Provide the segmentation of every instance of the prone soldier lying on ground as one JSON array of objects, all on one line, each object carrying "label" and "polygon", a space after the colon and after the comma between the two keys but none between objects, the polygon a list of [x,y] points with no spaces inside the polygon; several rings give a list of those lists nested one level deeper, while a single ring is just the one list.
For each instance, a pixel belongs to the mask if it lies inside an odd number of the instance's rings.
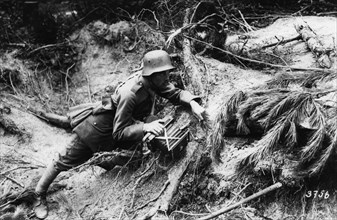
[{"label": "prone soldier lying on ground", "polygon": [[[193,95],[189,92],[176,88],[173,84],[169,82],[169,76],[170,70],[174,69],[168,53],[162,50],[155,50],[146,53],[143,59],[143,69],[116,88],[116,89],[110,100],[99,106],[95,111],[78,124],[73,130],[75,134],[71,143],[50,163],[36,186],[35,191],[38,199],[34,210],[37,217],[43,219],[47,217],[48,213],[48,209],[46,199],[46,193],[50,185],[60,172],[68,170],[85,162],[91,158],[94,153],[102,151],[111,151],[123,146],[132,146],[134,143],[141,142],[144,136],[148,133],[158,136],[163,132],[164,128],[162,120],[158,120],[148,123],[141,122],[135,123],[133,119],[141,120],[150,114],[155,94],[167,99],[174,104],[190,106],[193,113],[199,120],[203,120],[203,116],[205,109],[198,104],[200,97]],[[100,166],[106,169],[110,169],[115,165],[123,165],[126,161],[122,158],[116,157],[112,166],[103,162]]]}]

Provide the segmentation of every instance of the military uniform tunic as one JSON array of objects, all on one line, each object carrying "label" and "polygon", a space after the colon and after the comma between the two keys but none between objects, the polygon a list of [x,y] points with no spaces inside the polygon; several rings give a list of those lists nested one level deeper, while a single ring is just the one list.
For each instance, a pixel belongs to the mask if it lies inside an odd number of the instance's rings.
[{"label": "military uniform tunic", "polygon": [[[110,151],[120,147],[128,147],[132,143],[141,141],[144,136],[143,128],[144,122],[135,123],[135,120],[142,120],[150,114],[153,101],[153,93],[167,99],[175,105],[183,104],[184,105],[189,105],[190,101],[195,100],[199,101],[200,97],[192,95],[190,92],[176,88],[172,83],[167,83],[159,88],[150,88],[148,81],[138,72],[131,77],[116,89],[114,93],[111,97],[111,107],[101,106],[98,110],[96,114],[91,115],[73,129],[77,135],[79,140],[75,143],[80,142],[81,148],[87,148],[82,152],[92,152],[89,158],[94,152],[103,151]],[[65,155],[74,153],[68,153],[75,150],[70,145],[67,152],[59,156],[59,164],[67,164],[72,165],[73,160]],[[82,160],[87,160],[89,155],[85,155]],[[81,153],[76,151],[76,155],[81,155]],[[58,169],[66,170],[64,167]]]}]

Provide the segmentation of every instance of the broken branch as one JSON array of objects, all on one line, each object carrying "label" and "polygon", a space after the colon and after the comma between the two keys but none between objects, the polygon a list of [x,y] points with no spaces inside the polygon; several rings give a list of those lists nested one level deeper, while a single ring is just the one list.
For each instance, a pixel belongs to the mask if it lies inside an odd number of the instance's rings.
[{"label": "broken branch", "polygon": [[282,187],[282,183],[278,182],[252,195],[242,200],[237,203],[227,207],[225,207],[209,215],[198,219],[199,220],[206,220],[214,218],[222,214],[230,211],[243,204],[261,196],[277,189],[281,187]]},{"label": "broken branch", "polygon": [[42,166],[21,166],[17,167],[4,171],[0,173],[0,175],[4,175],[15,170],[20,169],[38,169],[40,167],[44,167]]},{"label": "broken branch", "polygon": [[329,73],[335,73],[335,71],[333,70],[317,68],[307,68],[292,66],[286,66],[275,64],[273,64],[261,61],[248,58],[237,55],[231,52],[220,48],[208,43],[186,35],[184,35],[184,37],[204,44],[220,51],[229,55],[240,59],[243,60],[254,63],[261,64],[268,66],[279,68],[285,68],[294,70],[307,71],[315,71]]},{"label": "broken branch", "polygon": [[321,67],[326,68],[331,68],[332,64],[332,62],[329,57],[328,55],[329,49],[325,48],[320,41],[317,36],[309,25],[303,23],[301,24],[295,24],[295,28],[298,33],[299,33],[301,37],[306,43],[308,47],[318,58],[318,62]]},{"label": "broken branch", "polygon": [[282,40],[275,43],[270,44],[262,46],[261,49],[263,49],[279,45],[282,45],[293,41],[300,40],[301,38],[301,37],[299,34],[298,36],[288,39],[284,40],[283,38]]},{"label": "broken branch", "polygon": [[24,185],[23,185],[13,178],[10,177],[5,175],[5,178],[11,181],[19,186],[23,188],[25,188]]}]

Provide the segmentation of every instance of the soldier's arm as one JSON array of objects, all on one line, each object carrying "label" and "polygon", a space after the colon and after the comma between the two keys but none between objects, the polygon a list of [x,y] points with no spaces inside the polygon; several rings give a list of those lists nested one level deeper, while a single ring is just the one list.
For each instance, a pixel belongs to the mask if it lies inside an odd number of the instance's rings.
[{"label": "soldier's arm", "polygon": [[201,99],[199,96],[196,96],[185,90],[183,90],[176,88],[172,83],[168,83],[160,89],[158,94],[165,98],[167,98],[174,104],[180,104],[191,107],[191,109],[193,113],[199,120],[203,120],[204,118],[205,110],[201,105],[200,107]]},{"label": "soldier's arm", "polygon": [[136,98],[135,94],[131,92],[132,93],[122,93],[119,98],[117,105],[114,121],[113,129],[113,133],[112,134],[115,141],[141,141],[144,135],[143,128],[144,123],[142,122],[135,124],[134,124],[132,116],[132,114],[136,105]]},{"label": "soldier's arm", "polygon": [[198,96],[192,94],[188,91],[177,88],[171,83],[168,83],[163,86],[164,87],[157,89],[159,90],[155,92],[162,97],[166,98],[171,102],[176,105],[177,105],[181,104],[186,106],[190,106],[190,102],[193,100],[199,103],[201,102],[201,98]]}]

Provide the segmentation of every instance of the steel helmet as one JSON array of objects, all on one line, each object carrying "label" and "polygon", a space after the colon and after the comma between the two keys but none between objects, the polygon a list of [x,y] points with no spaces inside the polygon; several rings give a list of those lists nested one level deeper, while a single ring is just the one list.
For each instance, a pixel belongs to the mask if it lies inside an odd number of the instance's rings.
[{"label": "steel helmet", "polygon": [[172,65],[171,60],[169,55],[166,51],[162,50],[154,50],[145,54],[143,60],[143,67],[142,76],[149,76],[153,74],[153,73],[160,72],[176,68]]}]

